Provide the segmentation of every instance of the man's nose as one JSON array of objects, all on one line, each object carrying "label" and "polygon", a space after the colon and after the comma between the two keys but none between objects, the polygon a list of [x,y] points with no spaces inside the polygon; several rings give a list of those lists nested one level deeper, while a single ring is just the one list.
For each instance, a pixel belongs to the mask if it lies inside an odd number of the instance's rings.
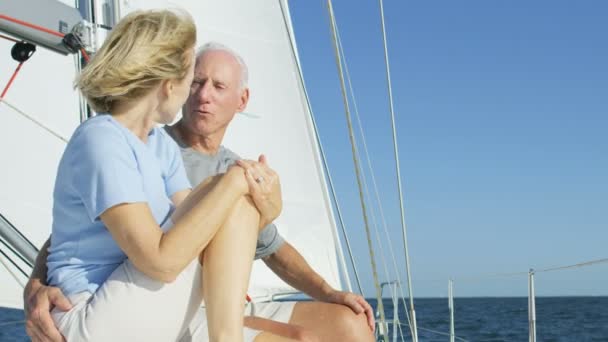
[{"label": "man's nose", "polygon": [[211,100],[212,96],[212,91],[211,82],[204,82],[199,88],[197,92],[197,95],[199,99],[203,102],[207,102]]}]

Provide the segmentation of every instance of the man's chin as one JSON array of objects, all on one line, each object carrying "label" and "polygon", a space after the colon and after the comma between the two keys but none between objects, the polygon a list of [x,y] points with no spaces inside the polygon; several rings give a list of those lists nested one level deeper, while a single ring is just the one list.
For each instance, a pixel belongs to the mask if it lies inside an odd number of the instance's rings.
[{"label": "man's chin", "polygon": [[199,124],[191,126],[189,130],[192,133],[199,136],[208,136],[212,134],[214,130],[212,129],[207,125],[204,126],[199,123]]}]

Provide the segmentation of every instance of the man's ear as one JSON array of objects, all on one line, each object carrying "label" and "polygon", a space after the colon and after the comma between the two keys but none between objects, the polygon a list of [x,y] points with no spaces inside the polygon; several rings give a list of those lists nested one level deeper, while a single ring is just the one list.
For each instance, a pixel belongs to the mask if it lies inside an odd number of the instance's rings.
[{"label": "man's ear", "polygon": [[240,112],[244,111],[247,105],[249,98],[249,88],[245,88],[242,92],[241,96],[240,97],[240,103],[238,108],[237,109],[238,112]]}]

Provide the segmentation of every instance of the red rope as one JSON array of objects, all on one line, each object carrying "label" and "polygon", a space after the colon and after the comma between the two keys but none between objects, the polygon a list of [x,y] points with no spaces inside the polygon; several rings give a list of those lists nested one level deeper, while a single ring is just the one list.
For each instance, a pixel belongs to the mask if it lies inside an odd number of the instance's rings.
[{"label": "red rope", "polygon": [[21,62],[17,67],[11,78],[0,96],[0,99],[3,99],[7,92],[14,80],[17,74],[21,68],[24,62]]},{"label": "red rope", "polygon": [[86,52],[84,48],[81,48],[80,51],[85,61],[88,63],[90,58],[88,54]]},{"label": "red rope", "polygon": [[7,16],[3,14],[0,14],[0,19],[4,19],[18,24],[38,30],[47,33],[63,38],[65,36],[62,33],[48,29],[44,27],[33,24],[14,18]]},{"label": "red rope", "polygon": [[[9,21],[40,31],[62,38],[66,35],[59,32],[52,30],[46,28],[41,26],[30,23],[2,14],[0,14],[0,19],[3,19]],[[23,63],[22,61],[16,69],[8,83],[4,89],[0,98],[1,99],[3,98],[13,82]],[[80,48],[80,52],[87,63],[89,61],[89,57],[84,48]],[[19,41],[8,36],[0,35],[0,37],[16,42],[20,42]]]}]

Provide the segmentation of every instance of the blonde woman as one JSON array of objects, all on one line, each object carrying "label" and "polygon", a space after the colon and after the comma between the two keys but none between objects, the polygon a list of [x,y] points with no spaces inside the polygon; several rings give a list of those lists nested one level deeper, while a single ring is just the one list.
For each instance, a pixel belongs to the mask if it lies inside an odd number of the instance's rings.
[{"label": "blonde woman", "polygon": [[280,212],[281,202],[278,178],[271,170],[259,164],[231,168],[223,175],[210,179],[191,191],[177,145],[157,124],[171,123],[189,94],[194,65],[195,26],[189,16],[174,11],[147,11],[132,13],[119,22],[78,79],[77,86],[98,115],[80,125],[70,140],[59,164],[54,193],[53,225],[47,265],[49,285],[60,287],[74,305],[69,312],[53,311],[53,319],[67,341],[177,341],[192,334],[188,326],[204,298],[208,315],[208,328],[210,341],[243,341],[243,305],[260,222],[272,221]]}]

